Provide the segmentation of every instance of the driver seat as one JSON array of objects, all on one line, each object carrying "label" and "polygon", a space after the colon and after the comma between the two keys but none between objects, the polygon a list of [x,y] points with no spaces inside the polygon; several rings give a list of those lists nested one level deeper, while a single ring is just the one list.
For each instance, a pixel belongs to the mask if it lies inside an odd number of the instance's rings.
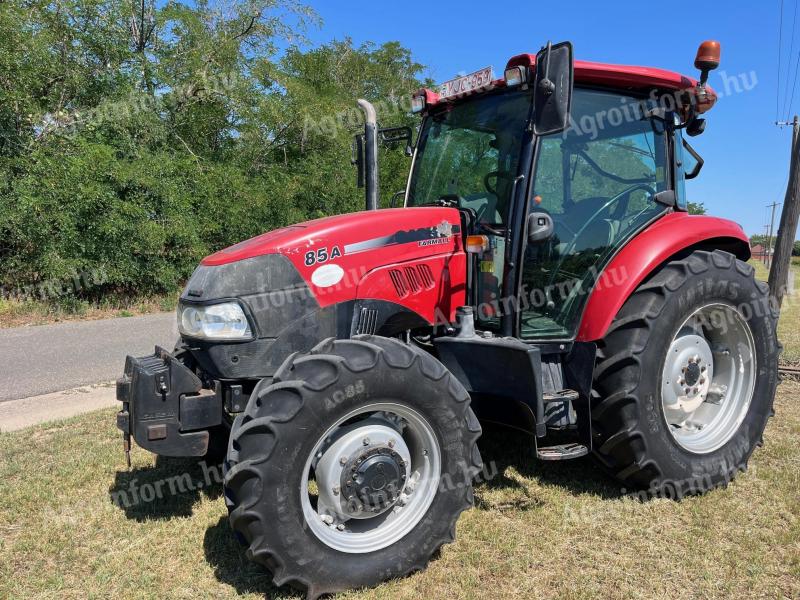
[{"label": "driver seat", "polygon": [[598,216],[581,232],[577,243],[573,244],[575,237],[586,224],[609,199],[602,197],[591,197],[574,203],[568,212],[555,221],[555,231],[559,242],[556,247],[557,252],[562,255],[571,247],[571,254],[581,250],[605,248],[612,244],[616,235],[618,224],[615,220]]}]

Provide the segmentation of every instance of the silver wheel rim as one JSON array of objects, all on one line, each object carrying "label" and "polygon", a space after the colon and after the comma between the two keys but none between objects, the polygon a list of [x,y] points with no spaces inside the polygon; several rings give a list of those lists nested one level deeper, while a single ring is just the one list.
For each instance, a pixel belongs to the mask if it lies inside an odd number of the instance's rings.
[{"label": "silver wheel rim", "polygon": [[680,327],[669,348],[662,374],[661,395],[663,412],[671,435],[682,448],[697,454],[705,454],[715,451],[727,443],[738,430],[748,411],[754,391],[757,367],[754,341],[749,325],[737,309],[728,304],[716,303],[704,306],[694,312]]},{"label": "silver wheel rim", "polygon": [[[441,453],[435,433],[427,420],[414,410],[399,404],[387,402],[367,405],[349,413],[337,421],[317,442],[307,460],[300,490],[301,503],[306,523],[317,538],[333,549],[348,553],[368,553],[390,546],[408,534],[423,518],[437,493],[441,474]],[[386,477],[390,482],[397,481],[397,486],[388,484],[378,492],[366,487],[375,493],[359,494],[359,481],[350,481],[359,477],[370,461],[382,461],[380,467],[387,465],[387,472],[400,473],[399,477]],[[366,495],[370,499],[366,502],[361,501]],[[344,486],[353,482],[353,488]]]}]

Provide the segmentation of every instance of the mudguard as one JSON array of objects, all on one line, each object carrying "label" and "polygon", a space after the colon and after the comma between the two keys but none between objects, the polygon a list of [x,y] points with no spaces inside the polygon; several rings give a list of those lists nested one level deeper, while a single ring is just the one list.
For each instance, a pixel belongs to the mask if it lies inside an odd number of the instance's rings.
[{"label": "mudguard", "polygon": [[664,216],[635,237],[617,254],[605,268],[591,294],[586,306],[577,337],[578,341],[590,342],[602,339],[622,306],[638,286],[661,265],[682,252],[693,249],[723,249],[736,255],[738,259],[746,260],[750,258],[749,240],[739,225],[726,219],[676,212]]}]

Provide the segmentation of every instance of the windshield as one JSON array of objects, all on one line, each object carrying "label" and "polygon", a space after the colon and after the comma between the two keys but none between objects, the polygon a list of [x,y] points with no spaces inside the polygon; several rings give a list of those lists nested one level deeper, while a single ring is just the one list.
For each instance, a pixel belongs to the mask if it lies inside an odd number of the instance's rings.
[{"label": "windshield", "polygon": [[530,117],[532,98],[530,91],[516,91],[511,93],[488,95],[452,105],[426,119],[420,135],[415,165],[410,184],[407,206],[421,206],[443,200],[457,202],[458,206],[475,210],[479,222],[499,225],[505,223],[514,179],[517,175],[525,127]]}]

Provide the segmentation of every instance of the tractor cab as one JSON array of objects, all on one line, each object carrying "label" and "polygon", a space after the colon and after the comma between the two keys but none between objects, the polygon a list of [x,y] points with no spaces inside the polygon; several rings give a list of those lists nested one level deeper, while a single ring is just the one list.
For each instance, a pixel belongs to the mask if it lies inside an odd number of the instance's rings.
[{"label": "tractor cab", "polygon": [[[664,71],[580,62],[573,69],[570,56],[559,61],[550,57],[551,70],[560,64],[562,73],[549,72],[546,77],[569,82],[562,86],[560,104],[568,107],[562,124],[536,136],[537,76],[540,84],[545,75],[536,70],[536,56],[523,55],[510,59],[503,79],[491,79],[486,69],[442,85],[442,95],[423,89],[415,98],[414,106],[424,113],[406,195],[406,207],[445,205],[459,207],[471,222],[471,232],[482,238],[474,255],[471,300],[478,329],[528,340],[574,340],[589,293],[611,258],[631,238],[666,213],[686,210],[685,180],[697,175],[703,162],[684,138],[685,128],[696,134],[703,122],[697,115],[711,108],[716,98],[711,88],[704,86],[701,99],[692,81]],[[570,54],[568,44],[550,48],[549,54]],[[548,60],[546,48],[539,62]],[[606,272],[606,277],[625,275]]]}]

